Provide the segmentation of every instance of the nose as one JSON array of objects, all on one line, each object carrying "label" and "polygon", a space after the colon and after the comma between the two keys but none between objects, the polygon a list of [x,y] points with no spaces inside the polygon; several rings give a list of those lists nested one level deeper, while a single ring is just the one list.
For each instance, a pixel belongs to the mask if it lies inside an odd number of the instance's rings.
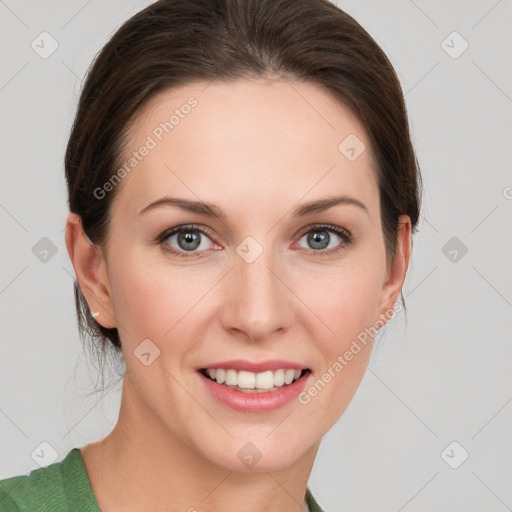
[{"label": "nose", "polygon": [[262,341],[275,337],[277,333],[287,331],[291,324],[293,315],[293,293],[286,282],[286,272],[283,265],[279,265],[277,259],[273,257],[270,250],[264,250],[262,254],[254,261],[250,263],[237,255],[232,269],[225,285],[226,294],[222,314],[223,327],[239,336],[251,341]]}]

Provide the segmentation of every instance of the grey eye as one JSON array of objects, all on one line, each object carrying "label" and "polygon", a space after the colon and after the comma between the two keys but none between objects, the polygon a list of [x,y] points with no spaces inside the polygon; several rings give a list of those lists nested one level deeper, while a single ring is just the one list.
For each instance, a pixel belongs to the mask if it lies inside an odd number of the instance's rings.
[{"label": "grey eye", "polygon": [[[208,242],[205,243],[203,239],[209,240],[205,233],[197,229],[187,228],[183,228],[167,237],[166,242],[172,247],[176,249],[188,252],[199,250],[204,250],[208,249]],[[173,239],[175,239],[176,243],[173,243]]]},{"label": "grey eye", "polygon": [[[335,243],[337,238],[341,240],[341,236],[330,229],[326,228],[315,228],[304,234],[301,240],[305,238],[309,248],[320,251],[333,248],[339,245]],[[334,245],[328,245],[332,242],[334,242]],[[334,238],[331,236],[334,235]]]}]

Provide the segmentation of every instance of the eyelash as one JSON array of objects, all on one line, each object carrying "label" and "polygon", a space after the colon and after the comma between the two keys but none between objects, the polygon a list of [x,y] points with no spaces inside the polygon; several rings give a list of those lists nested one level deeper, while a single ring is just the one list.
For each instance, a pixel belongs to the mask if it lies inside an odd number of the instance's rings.
[{"label": "eyelash", "polygon": [[[157,242],[162,246],[163,250],[181,258],[185,258],[194,257],[205,251],[194,252],[189,250],[190,255],[185,251],[181,250],[179,251],[166,244],[167,239],[171,236],[182,232],[193,231],[198,231],[210,239],[214,238],[212,233],[207,229],[194,224],[189,224],[176,227],[165,231],[157,237]],[[343,243],[334,249],[322,250],[310,250],[313,254],[320,256],[325,256],[330,255],[344,249],[353,242],[353,237],[347,230],[328,224],[318,224],[308,227],[308,229],[302,232],[299,238],[313,231],[332,231],[342,239]]]}]

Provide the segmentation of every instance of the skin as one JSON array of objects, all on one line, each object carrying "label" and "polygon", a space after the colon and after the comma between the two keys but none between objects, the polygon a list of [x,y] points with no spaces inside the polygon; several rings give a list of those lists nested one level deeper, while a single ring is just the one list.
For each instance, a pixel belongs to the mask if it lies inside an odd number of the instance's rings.
[{"label": "skin", "polygon": [[[119,328],[126,365],[119,419],[110,435],[81,449],[91,484],[102,511],[175,510],[269,512],[301,510],[307,483],[321,438],[342,415],[358,387],[366,369],[372,345],[371,341],[306,405],[295,400],[278,410],[264,413],[240,413],[220,403],[208,394],[195,369],[214,361],[234,359],[262,360],[283,359],[299,362],[312,370],[306,390],[350,347],[353,340],[393,308],[405,278],[411,250],[409,217],[401,216],[394,261],[387,263],[381,223],[378,187],[367,134],[355,116],[329,94],[313,84],[283,80],[242,79],[232,83],[195,83],[162,92],[147,103],[133,124],[125,157],[141,146],[156,127],[193,95],[199,103],[117,186],[106,246],[93,246],[84,235],[77,215],[68,215],[65,241],[81,288],[100,325]],[[192,223],[208,228],[214,236],[201,235],[201,246],[188,254],[175,236],[165,242],[190,257],[180,258],[167,252],[154,240],[168,228]],[[144,207],[165,195],[213,203],[227,215],[224,221],[164,205],[139,215]],[[342,247],[339,251],[323,256],[307,236],[314,223],[334,225],[349,230],[354,240],[348,245],[332,231],[328,249]],[[362,202],[367,210],[345,203],[303,218],[292,218],[291,211],[301,204],[334,195],[347,195]],[[366,145],[366,150],[352,163],[337,149],[341,141],[352,132]],[[247,235],[253,237],[263,249],[262,255],[249,264],[235,252]],[[148,337],[161,353],[149,366],[143,365],[133,352]],[[259,461],[248,469],[236,454],[249,441],[263,454]]]}]

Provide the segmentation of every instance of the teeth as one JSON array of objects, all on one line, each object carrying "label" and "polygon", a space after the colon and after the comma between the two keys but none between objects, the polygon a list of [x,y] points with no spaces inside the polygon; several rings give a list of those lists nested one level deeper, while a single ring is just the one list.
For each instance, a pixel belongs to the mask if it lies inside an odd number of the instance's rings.
[{"label": "teeth", "polygon": [[241,389],[271,390],[290,384],[301,376],[301,370],[287,369],[279,369],[275,371],[267,371],[259,373],[255,373],[247,371],[237,371],[233,369],[215,369],[209,368],[205,372],[210,378],[220,384],[237,387]]},{"label": "teeth", "polygon": [[226,372],[225,384],[228,385],[237,385],[237,373],[235,370],[229,369]]},{"label": "teeth", "polygon": [[280,387],[283,386],[284,382],[284,375],[285,371],[281,369],[277,370],[278,371],[273,372],[274,380],[274,384],[276,387]]},{"label": "teeth", "polygon": [[284,374],[284,380],[285,384],[290,384],[294,379],[295,371],[292,369],[288,370],[286,370]]}]

